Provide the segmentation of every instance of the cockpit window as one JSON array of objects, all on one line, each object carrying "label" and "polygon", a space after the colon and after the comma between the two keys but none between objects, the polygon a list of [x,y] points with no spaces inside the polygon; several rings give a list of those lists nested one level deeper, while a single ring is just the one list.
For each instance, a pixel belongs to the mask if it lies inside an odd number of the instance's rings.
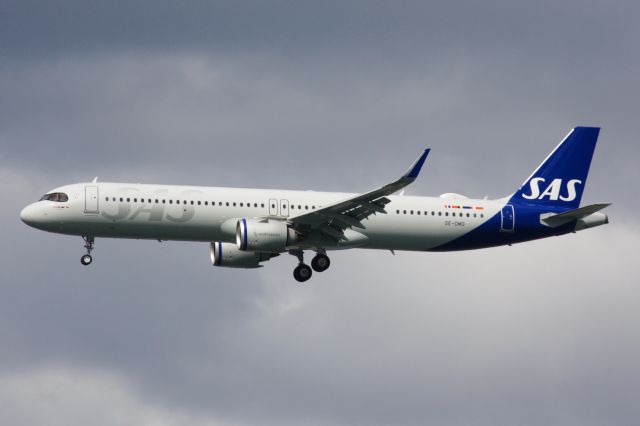
[{"label": "cockpit window", "polygon": [[63,193],[48,193],[50,194],[46,194],[39,200],[41,201],[45,200],[46,201],[63,202],[67,202],[68,198],[67,194]]}]

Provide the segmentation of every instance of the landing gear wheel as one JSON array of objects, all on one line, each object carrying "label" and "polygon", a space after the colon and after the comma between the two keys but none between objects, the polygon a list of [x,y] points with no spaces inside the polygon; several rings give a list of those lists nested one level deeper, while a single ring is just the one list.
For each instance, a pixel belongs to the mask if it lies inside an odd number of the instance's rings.
[{"label": "landing gear wheel", "polygon": [[293,275],[295,279],[299,282],[304,282],[310,279],[312,275],[312,268],[305,264],[299,264],[294,270]]},{"label": "landing gear wheel", "polygon": [[86,266],[92,263],[92,257],[90,254],[94,247],[94,237],[90,236],[82,236],[83,240],[85,241],[85,245],[84,246],[87,251],[87,253],[81,257],[81,263]]},{"label": "landing gear wheel", "polygon": [[312,259],[311,264],[312,269],[317,272],[322,272],[328,269],[330,265],[330,261],[329,257],[324,254],[320,253],[319,253]]}]

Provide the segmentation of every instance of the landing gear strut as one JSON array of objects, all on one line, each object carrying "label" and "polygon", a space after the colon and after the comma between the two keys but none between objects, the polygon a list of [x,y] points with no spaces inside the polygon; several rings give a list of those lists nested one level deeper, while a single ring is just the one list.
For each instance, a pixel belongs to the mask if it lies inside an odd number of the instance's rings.
[{"label": "landing gear strut", "polygon": [[294,278],[299,282],[305,282],[311,278],[312,274],[312,270],[309,266],[304,263],[303,252],[302,250],[293,250],[289,252],[298,258],[299,262],[298,266],[294,269],[293,274]]},{"label": "landing gear strut", "polygon": [[86,266],[92,263],[92,258],[91,254],[90,254],[94,247],[93,248],[94,242],[94,237],[88,236],[84,236],[82,237],[85,242],[84,248],[87,250],[87,253],[81,257],[81,263]]}]

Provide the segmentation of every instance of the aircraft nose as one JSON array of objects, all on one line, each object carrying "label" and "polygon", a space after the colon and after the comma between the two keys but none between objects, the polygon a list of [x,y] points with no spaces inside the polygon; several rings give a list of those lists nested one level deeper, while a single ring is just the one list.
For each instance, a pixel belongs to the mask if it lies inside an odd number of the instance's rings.
[{"label": "aircraft nose", "polygon": [[36,223],[37,219],[36,215],[35,206],[31,205],[29,205],[23,209],[22,210],[20,214],[20,219],[26,224],[30,226],[32,226]]}]

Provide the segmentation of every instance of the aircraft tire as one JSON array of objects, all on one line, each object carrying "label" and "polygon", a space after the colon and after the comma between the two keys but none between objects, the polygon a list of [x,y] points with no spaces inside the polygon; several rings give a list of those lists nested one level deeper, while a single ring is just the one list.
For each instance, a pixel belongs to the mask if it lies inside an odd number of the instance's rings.
[{"label": "aircraft tire", "polygon": [[312,268],[305,264],[300,264],[294,269],[293,274],[294,278],[299,282],[305,282],[311,278],[312,274]]},{"label": "aircraft tire", "polygon": [[92,256],[88,254],[84,254],[80,259],[82,264],[86,266],[92,263]]},{"label": "aircraft tire", "polygon": [[311,265],[314,271],[318,272],[322,272],[328,269],[330,265],[330,261],[329,257],[324,254],[320,253],[319,253],[311,260]]}]

